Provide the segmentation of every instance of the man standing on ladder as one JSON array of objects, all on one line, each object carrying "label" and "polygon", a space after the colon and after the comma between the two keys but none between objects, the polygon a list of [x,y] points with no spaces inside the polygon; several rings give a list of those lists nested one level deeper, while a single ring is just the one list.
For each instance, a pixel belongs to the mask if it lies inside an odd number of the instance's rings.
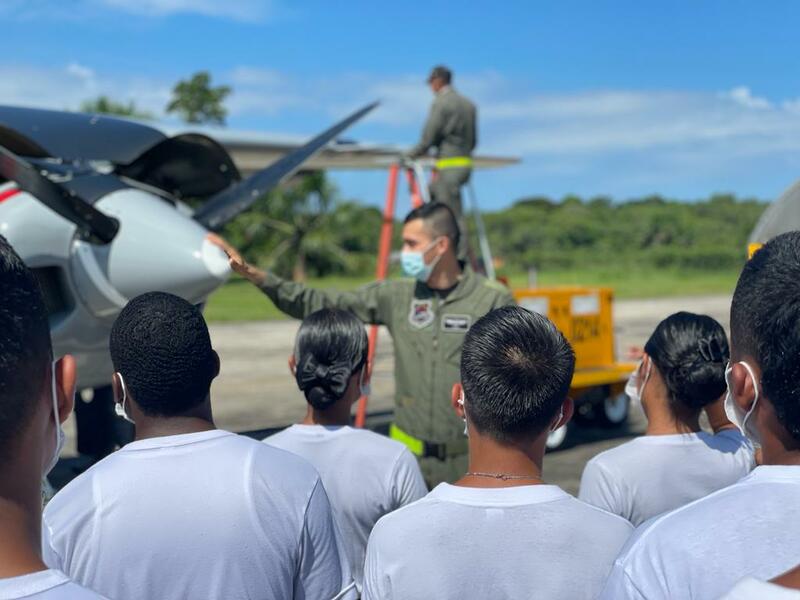
[{"label": "man standing on ladder", "polygon": [[435,95],[431,109],[420,140],[407,154],[407,158],[414,159],[426,155],[431,148],[436,147],[436,175],[430,186],[431,201],[441,202],[449,206],[456,216],[461,234],[461,240],[458,250],[458,256],[462,259],[466,258],[468,243],[466,236],[466,223],[463,213],[461,194],[461,187],[469,181],[472,167],[472,153],[477,143],[476,107],[468,99],[456,92],[452,85],[452,73],[446,66],[435,66],[428,78],[428,83]]},{"label": "man standing on ladder", "polygon": [[464,434],[464,425],[451,409],[450,396],[453,384],[459,381],[461,352],[464,336],[474,322],[491,310],[514,302],[510,292],[500,284],[475,273],[457,259],[455,250],[460,236],[452,211],[443,204],[430,203],[413,210],[405,219],[402,232],[403,244],[401,258],[405,278],[376,281],[350,292],[317,289],[283,279],[246,262],[237,251],[220,237],[210,234],[209,238],[229,255],[231,268],[257,286],[281,311],[295,318],[302,318],[323,307],[334,307],[350,311],[365,323],[386,326],[392,336],[395,361],[395,412],[389,435],[406,445],[417,457],[427,484],[432,487],[443,481],[453,482],[464,474],[467,464],[467,441]]}]

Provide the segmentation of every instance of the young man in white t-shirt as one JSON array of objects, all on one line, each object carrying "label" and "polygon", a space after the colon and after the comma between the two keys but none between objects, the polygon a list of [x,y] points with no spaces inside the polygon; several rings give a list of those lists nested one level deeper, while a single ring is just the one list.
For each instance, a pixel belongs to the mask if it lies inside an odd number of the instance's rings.
[{"label": "young man in white t-shirt", "polygon": [[265,439],[266,443],[300,455],[307,460],[318,470],[330,499],[357,586],[361,591],[366,547],[370,532],[380,517],[424,496],[427,489],[416,459],[404,445],[370,431],[350,427],[352,405],[364,394],[368,393],[369,367],[367,363],[368,339],[362,322],[349,312],[338,309],[321,309],[305,318],[297,334],[294,353],[289,359],[289,367],[309,405],[303,421]]},{"label": "young man in white t-shirt", "polygon": [[636,526],[653,517],[691,502],[738,481],[755,466],[752,447],[734,425],[716,434],[702,432],[699,419],[702,410],[718,401],[726,387],[724,374],[729,357],[729,347],[723,327],[711,317],[682,311],[671,315],[660,322],[646,343],[642,362],[630,378],[626,390],[633,403],[641,405],[647,418],[647,428],[644,435],[601,453],[588,462],[582,475],[579,498],[627,519]]},{"label": "young man in white t-shirt", "polygon": [[8,600],[22,598],[33,600],[93,600],[100,596],[74,583],[62,572],[48,568],[42,558],[41,535],[42,480],[56,463],[64,438],[61,426],[72,410],[76,379],[75,361],[70,355],[53,362],[47,313],[37,280],[4,238],[0,235],[0,598]]},{"label": "young man in white t-shirt", "polygon": [[199,310],[179,297],[155,291],[133,299],[121,312],[112,329],[110,346],[115,372],[112,379],[118,414],[135,423],[136,440],[93,466],[58,493],[48,505],[44,515],[46,560],[78,581],[116,600],[165,599],[316,599],[337,597],[348,588],[355,593],[323,484],[313,467],[297,456],[214,427],[209,392],[211,383],[219,371],[219,360],[211,345],[208,329]]},{"label": "young man in white t-shirt", "polygon": [[766,580],[794,566],[800,556],[800,360],[800,231],[777,236],[754,254],[741,273],[731,305],[731,361],[726,373],[728,391],[726,413],[748,438],[761,446],[763,463],[740,482],[644,524],[619,557],[602,597],[616,600],[628,598],[701,599],[720,597],[745,576]]},{"label": "young man in white t-shirt", "polygon": [[454,386],[452,400],[456,412],[464,419],[469,438],[469,471],[453,485],[442,483],[420,501],[389,514],[378,522],[369,540],[365,569],[364,600],[427,598],[463,600],[467,598],[552,599],[594,598],[599,593],[615,557],[634,527],[625,520],[582,502],[541,478],[547,433],[567,423],[574,407],[567,395],[574,369],[574,352],[564,337],[547,318],[514,305],[492,311],[472,325],[464,341],[461,363],[461,383]]}]

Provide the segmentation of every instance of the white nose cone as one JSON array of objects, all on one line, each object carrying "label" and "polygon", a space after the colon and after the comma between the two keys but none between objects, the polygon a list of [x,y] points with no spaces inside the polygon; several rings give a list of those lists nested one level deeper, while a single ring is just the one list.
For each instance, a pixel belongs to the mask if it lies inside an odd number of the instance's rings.
[{"label": "white nose cone", "polygon": [[149,291],[164,291],[178,295],[193,303],[199,303],[226,280],[230,273],[227,257],[219,248],[207,241],[205,229],[164,200],[143,191],[130,189],[113,193],[99,201],[96,208],[120,220],[120,230],[117,236],[107,247],[107,256],[101,258],[109,282],[118,293],[128,299]]},{"label": "white nose cone", "polygon": [[223,281],[230,275],[229,259],[223,250],[218,246],[212,243],[208,239],[204,239],[202,244],[201,257],[206,267],[211,274]]}]

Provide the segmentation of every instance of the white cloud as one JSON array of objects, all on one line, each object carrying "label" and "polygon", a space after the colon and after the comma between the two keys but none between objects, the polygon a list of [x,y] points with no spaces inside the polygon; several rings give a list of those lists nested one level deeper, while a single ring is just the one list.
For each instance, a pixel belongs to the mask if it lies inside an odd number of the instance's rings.
[{"label": "white cloud", "polygon": [[243,22],[261,23],[268,20],[276,15],[275,0],[32,0],[1,0],[0,5],[0,15],[10,19],[27,21],[36,20],[59,20],[80,21],[117,14],[121,12],[143,18],[161,18],[176,15],[199,15],[214,18],[220,18]]},{"label": "white cloud", "polygon": [[[715,173],[724,178],[754,169],[755,159],[783,160],[800,154],[800,98],[768,99],[760,97],[744,86],[718,92],[630,90],[594,90],[565,93],[545,93],[521,88],[518,80],[510,81],[493,72],[460,75],[456,84],[479,105],[481,153],[523,156],[527,172],[572,180],[573,174],[591,178],[595,172],[610,180],[622,179],[637,183],[658,176],[689,179]],[[318,78],[301,77],[286,72],[243,65],[226,73],[214,73],[214,82],[232,85],[233,93],[226,102],[232,126],[273,129],[275,121],[312,117],[315,122],[338,118],[370,100],[383,99],[383,105],[368,117],[356,136],[378,142],[409,143],[417,137],[431,101],[431,94],[420,77],[413,75],[382,77],[367,73],[344,73]],[[54,68],[0,64],[0,103],[76,109],[82,101],[104,94],[162,117],[176,79],[172,78],[102,72],[85,63],[73,62]],[[623,174],[608,173],[608,164],[625,165]]]},{"label": "white cloud", "polygon": [[48,68],[19,65],[0,65],[0,103],[6,104],[58,109],[77,109],[83,101],[95,98],[100,95],[106,95],[115,100],[126,102],[133,101],[138,108],[158,115],[162,114],[171,92],[171,84],[144,76],[126,77],[98,75],[92,68],[76,63],[70,63],[60,68]]},{"label": "white cloud", "polygon": [[734,88],[725,94],[723,94],[736,102],[748,108],[762,109],[771,108],[771,103],[767,100],[763,98],[753,96],[751,90],[745,86],[739,86]]},{"label": "white cloud", "polygon": [[221,17],[246,22],[260,22],[272,15],[272,3],[268,0],[93,0],[94,3],[100,6],[123,11],[142,16],[157,17],[168,16],[176,14],[197,14],[212,17]]}]

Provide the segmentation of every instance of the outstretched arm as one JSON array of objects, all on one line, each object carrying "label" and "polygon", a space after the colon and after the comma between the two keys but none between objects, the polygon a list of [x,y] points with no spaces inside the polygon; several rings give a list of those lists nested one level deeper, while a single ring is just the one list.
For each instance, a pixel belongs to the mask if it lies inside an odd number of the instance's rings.
[{"label": "outstretched arm", "polygon": [[391,307],[391,281],[376,281],[351,292],[315,289],[298,282],[288,281],[248,263],[235,248],[218,235],[210,233],[207,238],[222,249],[228,256],[231,269],[253,283],[270,298],[278,309],[290,316],[301,319],[311,313],[323,308],[338,308],[349,311],[365,323],[374,324],[385,324],[389,318]]}]

